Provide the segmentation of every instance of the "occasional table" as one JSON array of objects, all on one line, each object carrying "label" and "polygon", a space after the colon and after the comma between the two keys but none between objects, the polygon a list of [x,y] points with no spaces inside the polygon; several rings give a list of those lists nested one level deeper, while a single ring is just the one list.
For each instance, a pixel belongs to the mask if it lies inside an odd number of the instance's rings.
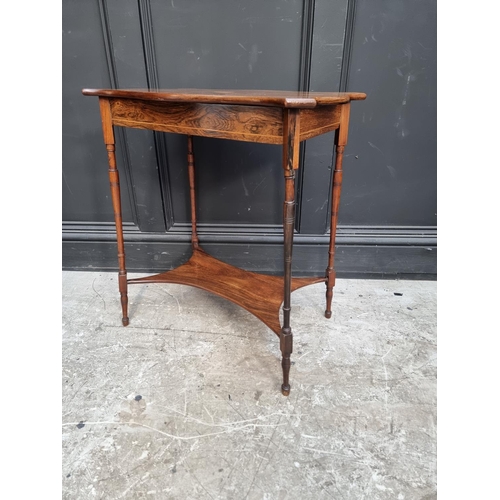
[{"label": "occasional table", "polygon": [[[83,89],[83,95],[98,96],[103,130],[109,165],[109,177],[116,228],[119,270],[118,281],[121,300],[123,326],[129,325],[127,289],[128,284],[149,283],[173,283],[193,286],[209,291],[233,302],[247,310],[269,327],[280,339],[283,376],[282,393],[287,396],[290,392],[289,376],[293,338],[290,322],[291,292],[308,285],[320,282],[326,282],[326,317],[331,318],[331,306],[335,276],[334,264],[336,231],[342,180],[342,160],[348,134],[350,101],[366,99],[365,93],[354,93],[224,90],[177,89],[157,90],[135,89]],[[193,135],[242,141],[280,145],[282,149],[285,194],[283,214],[284,249],[284,272],[282,277],[249,272],[220,261],[206,253],[200,246],[197,232]],[[187,159],[190,193],[192,232],[192,255],[186,263],[173,270],[138,279],[127,279],[123,232],[119,178],[115,155],[115,139],[113,125],[188,135]],[[331,228],[326,272],[324,277],[292,278],[291,272],[295,208],[295,173],[299,166],[299,150],[300,142],[334,130],[335,134],[336,155],[331,198]],[[283,325],[279,320],[279,311],[283,302]]]}]

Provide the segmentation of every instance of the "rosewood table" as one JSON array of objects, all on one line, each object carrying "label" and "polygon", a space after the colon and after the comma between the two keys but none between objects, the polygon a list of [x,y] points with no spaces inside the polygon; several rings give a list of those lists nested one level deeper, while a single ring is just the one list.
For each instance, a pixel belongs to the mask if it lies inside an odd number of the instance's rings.
[{"label": "rosewood table", "polygon": [[[123,326],[129,325],[127,289],[128,284],[145,283],[172,283],[190,285],[212,292],[243,307],[267,325],[280,339],[283,375],[282,394],[290,395],[289,375],[293,336],[290,324],[291,292],[309,284],[326,282],[326,317],[331,318],[331,305],[335,276],[334,263],[336,230],[342,180],[342,160],[348,134],[350,101],[366,99],[365,93],[323,93],[309,92],[183,89],[149,90],[83,89],[83,95],[98,96],[103,130],[109,165],[109,176],[117,237],[119,270],[118,281],[121,300]],[[282,150],[285,191],[283,218],[284,242],[284,277],[266,275],[243,270],[215,259],[200,247],[196,225],[195,177],[192,136],[201,136],[280,145]],[[189,177],[192,227],[192,256],[186,263],[173,270],[138,279],[127,279],[123,233],[119,178],[115,155],[114,125],[188,135],[187,161]],[[291,271],[295,207],[295,173],[299,166],[299,142],[334,130],[336,151],[331,200],[331,228],[326,273],[324,277],[292,278]],[[278,313],[283,302],[283,323],[281,326]]]}]

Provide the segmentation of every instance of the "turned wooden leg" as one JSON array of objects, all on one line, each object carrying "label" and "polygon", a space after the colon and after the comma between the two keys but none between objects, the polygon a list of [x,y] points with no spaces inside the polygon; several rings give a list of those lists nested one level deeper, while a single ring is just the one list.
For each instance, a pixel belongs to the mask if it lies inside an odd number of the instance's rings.
[{"label": "turned wooden leg", "polygon": [[331,213],[330,236],[328,256],[328,265],[326,269],[326,303],[325,318],[331,318],[332,314],[331,308],[333,293],[333,288],[335,284],[336,274],[334,267],[335,247],[336,234],[342,184],[342,174],[343,176],[342,164],[344,149],[347,142],[347,129],[349,117],[349,104],[342,105],[341,112],[340,126],[336,135],[336,147],[335,168],[333,174],[333,181],[331,201]]},{"label": "turned wooden leg", "polygon": [[116,168],[115,149],[114,144],[106,144],[109,166],[109,176],[114,214],[117,237],[119,272],[118,278],[119,284],[119,290],[121,298],[122,314],[122,325],[126,327],[129,323],[128,313],[127,278],[127,274],[125,264],[125,257],[121,208],[121,200],[119,180],[119,174]]},{"label": "turned wooden leg", "polygon": [[122,322],[123,326],[129,325],[128,310],[127,281],[127,274],[125,264],[125,255],[123,233],[119,174],[116,166],[115,147],[115,142],[111,119],[111,113],[108,100],[100,97],[100,102],[101,116],[103,125],[104,139],[107,151],[109,167],[109,177],[117,238],[119,271],[118,280],[121,299],[122,315]]},{"label": "turned wooden leg", "polygon": [[283,216],[284,244],[284,289],[283,312],[283,324],[280,335],[280,347],[282,354],[282,365],[283,375],[282,394],[288,396],[290,392],[289,374],[291,363],[290,357],[293,349],[293,336],[290,324],[291,298],[291,275],[293,240],[295,216],[295,171],[298,167],[299,141],[299,113],[297,109],[284,110],[284,126],[283,159],[285,186],[285,196]]},{"label": "turned wooden leg", "polygon": [[283,314],[283,325],[280,336],[280,347],[282,354],[283,381],[282,390],[283,395],[289,395],[290,390],[289,377],[289,372],[291,364],[290,358],[293,346],[293,336],[290,325],[291,299],[291,270],[292,258],[295,204],[294,197],[295,192],[294,181],[294,170],[285,170],[285,196],[283,221],[284,231],[284,291]]},{"label": "turned wooden leg", "polygon": [[187,135],[188,145],[188,171],[189,177],[190,195],[191,211],[192,233],[192,245],[193,249],[197,249],[199,245],[197,233],[196,208],[195,191],[195,169],[194,164],[193,141],[192,136]]},{"label": "turned wooden leg", "polygon": [[333,175],[333,183],[331,203],[331,214],[330,237],[328,256],[328,266],[326,270],[326,304],[325,317],[330,319],[332,314],[331,310],[331,306],[333,294],[333,289],[335,282],[336,273],[334,269],[335,244],[338,215],[338,212],[342,182],[342,161],[344,146],[336,146],[336,152],[335,169]]}]

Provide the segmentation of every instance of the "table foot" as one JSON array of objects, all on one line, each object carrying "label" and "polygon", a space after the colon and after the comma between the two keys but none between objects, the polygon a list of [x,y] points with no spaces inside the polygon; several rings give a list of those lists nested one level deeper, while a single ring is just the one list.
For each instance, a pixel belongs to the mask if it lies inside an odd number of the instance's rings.
[{"label": "table foot", "polygon": [[129,324],[128,311],[128,304],[127,281],[127,275],[125,270],[119,272],[119,284],[120,298],[122,310],[122,322],[123,326],[127,326]]},{"label": "table foot", "polygon": [[332,268],[328,267],[326,270],[326,279],[325,277],[326,285],[326,299],[325,318],[330,319],[332,315],[331,307],[333,295],[333,288],[335,285],[336,273]]},{"label": "table foot", "polygon": [[291,363],[290,357],[293,349],[293,335],[290,327],[283,327],[280,334],[280,347],[282,354],[283,383],[281,387],[283,395],[288,396],[290,392],[289,374]]}]

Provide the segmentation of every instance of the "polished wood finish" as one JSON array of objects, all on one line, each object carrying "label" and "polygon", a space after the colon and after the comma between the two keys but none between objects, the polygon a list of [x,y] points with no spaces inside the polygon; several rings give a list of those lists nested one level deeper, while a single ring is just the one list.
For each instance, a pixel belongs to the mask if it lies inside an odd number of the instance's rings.
[{"label": "polished wood finish", "polygon": [[[242,307],[254,315],[270,328],[276,335],[280,336],[281,330],[279,314],[283,293],[283,278],[277,276],[265,275],[244,270],[218,260],[211,256],[198,246],[188,261],[175,269],[151,276],[141,278],[129,279],[128,284],[151,283],[171,283],[188,285],[208,291],[226,299]],[[291,292],[308,285],[325,281],[323,277],[314,277],[310,278],[293,278],[291,285]]]},{"label": "polished wood finish", "polygon": [[333,106],[324,106],[312,109],[304,109],[300,110],[300,120],[301,124],[300,131],[300,141],[302,141],[329,132],[339,128],[340,124],[340,106],[337,105]]},{"label": "polished wood finish", "polygon": [[282,116],[281,109],[274,107],[193,103],[161,102],[149,102],[141,100],[110,99],[114,125],[154,130],[166,132],[260,143],[280,144],[282,135]]},{"label": "polished wood finish", "polygon": [[[283,384],[281,388],[284,395],[289,395],[290,389],[289,375],[293,348],[293,336],[291,326],[291,293],[301,287],[320,282],[326,282],[326,317],[331,317],[331,304],[335,279],[334,263],[336,230],[342,178],[342,158],[347,139],[350,101],[364,99],[367,95],[360,93],[332,93],[261,91],[192,90],[186,89],[162,90],[146,90],[84,89],[83,94],[99,96],[104,139],[108,153],[109,175],[117,235],[119,270],[119,288],[121,299],[123,325],[128,325],[127,304],[127,285],[142,283],[174,283],[194,286],[211,292],[240,305],[258,318],[279,336],[282,355]],[[283,210],[284,258],[284,277],[270,276],[246,271],[222,262],[207,254],[200,246],[197,231],[195,165],[193,145],[193,135],[282,145],[285,194]],[[186,263],[173,270],[143,278],[127,280],[122,222],[119,179],[116,164],[113,125],[186,134],[192,232],[192,256]],[[336,156],[332,192],[331,229],[326,277],[292,278],[292,256],[295,219],[295,173],[299,166],[299,142],[336,129]],[[279,323],[279,312],[283,303],[283,324]]]},{"label": "polished wood finish", "polygon": [[89,96],[112,97],[132,99],[139,99],[151,101],[187,102],[221,104],[254,105],[285,107],[312,108],[319,106],[345,103],[351,100],[364,100],[367,94],[350,92],[345,93],[335,92],[309,92],[268,90],[264,91],[258,90],[230,90],[196,89],[83,89],[82,93]]}]

